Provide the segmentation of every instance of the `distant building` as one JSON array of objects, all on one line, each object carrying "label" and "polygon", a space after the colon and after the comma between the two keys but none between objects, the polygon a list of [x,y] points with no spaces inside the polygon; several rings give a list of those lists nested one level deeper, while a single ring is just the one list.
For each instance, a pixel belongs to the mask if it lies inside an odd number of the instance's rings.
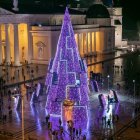
[{"label": "distant building", "polygon": [[108,10],[110,15],[111,21],[111,25],[115,27],[115,46],[118,47],[122,46],[122,8],[120,7],[109,7],[107,8]]},{"label": "distant building", "polygon": [[[48,64],[50,58],[54,57],[57,45],[58,38],[60,33],[65,7],[59,6],[52,7],[48,7],[45,1],[36,1],[28,4],[27,0],[25,4],[21,4],[19,0],[13,0],[13,4],[10,0],[6,0],[6,5],[4,2],[0,2],[0,64],[4,63],[5,64],[10,64],[11,62],[15,65],[19,65],[27,61],[30,63]],[[121,45],[122,35],[122,20],[121,9],[108,8],[108,11],[105,5],[99,0],[95,0],[93,4],[84,13],[80,10],[69,8],[69,10],[75,34],[75,38],[78,45],[79,53],[80,51],[81,56],[96,55],[96,54],[112,52],[114,49],[116,43],[116,47],[117,46]]]}]

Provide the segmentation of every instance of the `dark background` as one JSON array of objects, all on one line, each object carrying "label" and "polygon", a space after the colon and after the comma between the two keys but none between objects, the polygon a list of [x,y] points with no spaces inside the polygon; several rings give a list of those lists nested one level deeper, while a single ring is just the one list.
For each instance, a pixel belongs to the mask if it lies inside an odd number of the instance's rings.
[{"label": "dark background", "polygon": [[[122,7],[123,9],[123,30],[138,30],[138,26],[137,27],[138,21],[140,23],[140,0],[102,0],[107,6],[111,6]],[[80,6],[83,7],[87,7],[91,6],[94,1],[95,0],[19,0],[19,5],[27,5],[24,7],[32,7],[32,6],[35,2],[35,1],[40,3],[44,7],[51,7],[49,8],[59,5],[65,5],[66,7],[67,2],[69,5],[70,3],[72,7],[76,7],[77,4],[80,3]],[[13,1],[14,0],[0,0],[0,6],[1,6],[3,2],[6,5],[10,4],[11,6]],[[139,24],[139,28],[140,26]]]},{"label": "dark background", "polygon": [[[107,6],[111,6],[111,4],[114,6],[122,6],[123,8],[123,16],[127,18],[132,19],[135,21],[140,20],[140,0],[102,0]],[[32,4],[36,1],[40,1],[42,3],[46,4],[46,6],[53,5],[66,5],[66,3],[70,3],[73,7],[74,6],[79,3],[81,4],[81,7],[88,7],[95,1],[93,0],[19,0],[19,3],[22,4]],[[0,0],[0,3],[6,3],[4,4],[12,3],[13,0]]]}]

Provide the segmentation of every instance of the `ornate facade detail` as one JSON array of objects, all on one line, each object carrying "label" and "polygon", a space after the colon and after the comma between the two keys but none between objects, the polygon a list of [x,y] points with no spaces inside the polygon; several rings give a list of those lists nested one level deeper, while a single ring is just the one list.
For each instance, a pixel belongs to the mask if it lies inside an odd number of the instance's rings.
[{"label": "ornate facade detail", "polygon": [[44,52],[44,47],[46,47],[46,46],[42,41],[38,41],[36,44],[36,45],[38,48],[38,58],[41,59],[43,58]]},{"label": "ornate facade detail", "polygon": [[9,15],[13,14],[13,13],[9,11],[2,8],[0,8],[0,15]]},{"label": "ornate facade detail", "polygon": [[18,11],[19,10],[18,5],[18,0],[13,0],[13,7],[14,5],[13,9],[14,11]]}]

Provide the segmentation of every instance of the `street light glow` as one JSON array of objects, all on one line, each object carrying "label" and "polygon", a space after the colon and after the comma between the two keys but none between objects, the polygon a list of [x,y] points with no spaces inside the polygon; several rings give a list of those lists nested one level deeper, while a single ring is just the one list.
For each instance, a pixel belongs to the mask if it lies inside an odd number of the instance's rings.
[{"label": "street light glow", "polygon": [[108,81],[108,91],[109,89],[109,81],[110,75],[107,75]]},{"label": "street light glow", "polygon": [[135,80],[133,80],[134,86],[134,107],[135,105],[135,98],[136,94],[135,91],[136,93],[135,88]]}]

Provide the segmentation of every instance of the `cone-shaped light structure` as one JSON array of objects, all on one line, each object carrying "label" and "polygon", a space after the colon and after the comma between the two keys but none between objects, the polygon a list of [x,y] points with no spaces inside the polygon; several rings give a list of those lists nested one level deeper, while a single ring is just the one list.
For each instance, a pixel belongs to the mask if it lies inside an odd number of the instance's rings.
[{"label": "cone-shaped light structure", "polygon": [[[88,93],[89,91],[87,82],[87,68],[84,60],[81,59],[79,54],[74,35],[74,33],[71,22],[69,13],[67,7],[66,9],[62,27],[57,46],[57,50],[56,53],[55,58],[51,60],[49,66],[48,70],[49,70],[46,80],[46,84],[48,88],[47,92],[48,92],[46,107],[48,111],[49,114],[62,115],[62,106],[65,104],[73,105],[76,106],[77,104],[84,107],[87,107],[88,99]],[[83,112],[87,112],[84,109]]]}]

